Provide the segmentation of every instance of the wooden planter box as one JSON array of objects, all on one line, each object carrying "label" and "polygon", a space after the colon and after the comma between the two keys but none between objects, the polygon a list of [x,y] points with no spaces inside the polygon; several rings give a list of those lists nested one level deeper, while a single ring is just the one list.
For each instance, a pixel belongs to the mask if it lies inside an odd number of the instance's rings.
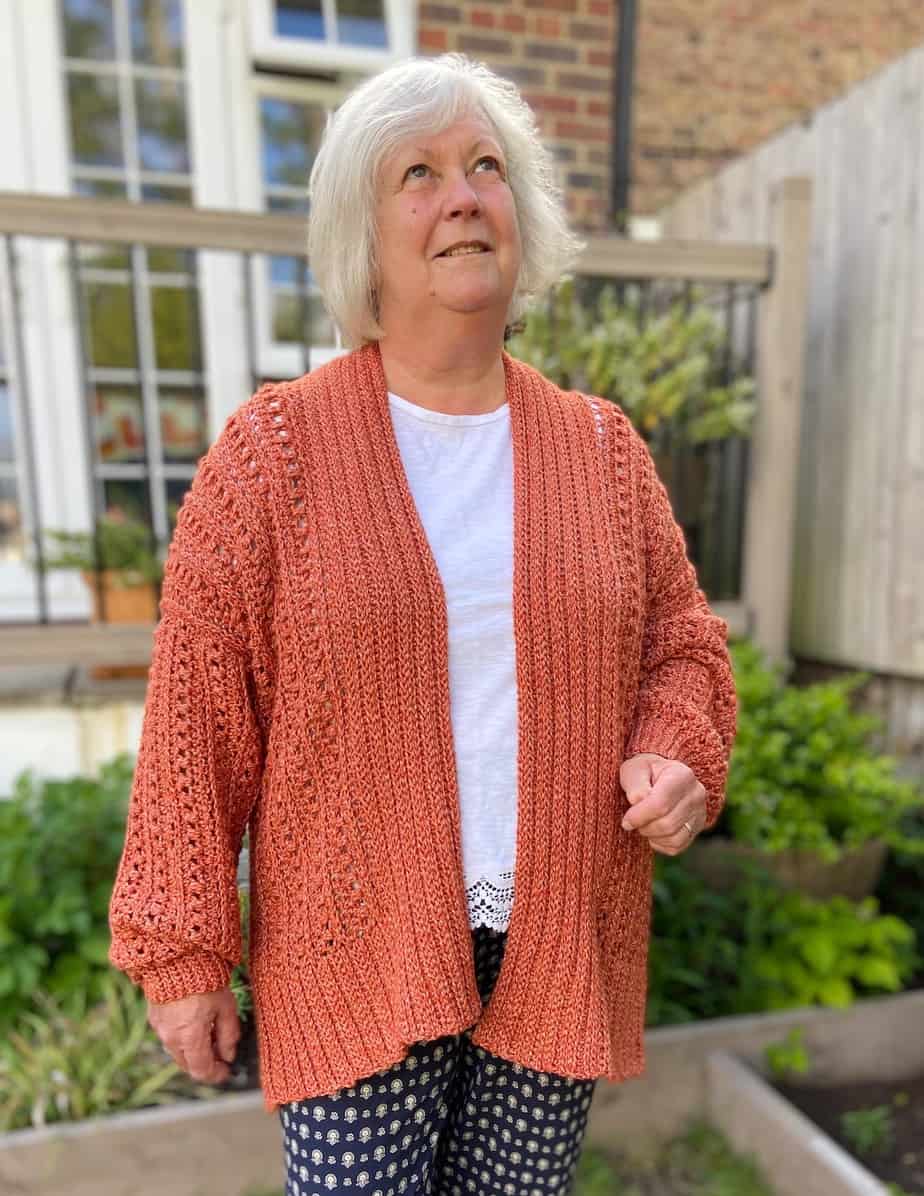
[{"label": "wooden planter box", "polygon": [[[82,576],[92,598],[92,623],[97,624],[151,624],[157,622],[159,616],[156,586],[151,583],[125,586],[118,584],[119,572],[115,570],[103,570],[101,574],[103,599],[101,604],[97,575],[89,571],[83,571]],[[149,663],[139,663],[91,665],[88,673],[95,679],[144,678],[148,675]]]},{"label": "wooden planter box", "polygon": [[[778,1196],[886,1196],[884,1187],[772,1089],[761,1076],[763,1047],[782,1040],[791,1028],[800,1026],[819,1081],[836,1082],[851,1078],[900,1078],[924,1066],[924,991],[860,1001],[847,1010],[809,1009],[717,1019],[645,1032],[646,1072],[621,1084],[599,1081],[589,1115],[587,1143],[645,1158],[682,1130],[690,1116],[705,1116],[723,1131],[737,1150],[754,1153]],[[0,1136],[0,1193],[28,1196],[242,1196],[249,1188],[283,1186],[282,1138],[278,1118],[265,1112],[261,1093],[236,1094],[39,1130],[24,1130]]]},{"label": "wooden planter box", "polygon": [[888,845],[880,840],[871,840],[858,849],[846,852],[835,862],[825,862],[812,852],[793,850],[770,854],[746,844],[720,837],[706,836],[692,843],[685,856],[690,867],[709,884],[719,889],[727,889],[739,882],[744,862],[754,861],[763,865],[786,887],[820,899],[842,894],[853,900],[860,900],[873,893],[879,880],[888,850]]}]

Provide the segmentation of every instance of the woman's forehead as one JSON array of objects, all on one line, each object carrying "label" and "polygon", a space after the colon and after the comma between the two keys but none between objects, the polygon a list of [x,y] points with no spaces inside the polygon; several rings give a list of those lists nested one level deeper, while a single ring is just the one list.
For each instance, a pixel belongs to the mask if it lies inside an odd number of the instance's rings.
[{"label": "woman's forehead", "polygon": [[494,128],[483,116],[475,114],[460,117],[439,129],[434,128],[417,130],[408,134],[397,143],[389,157],[401,155],[408,152],[433,152],[451,146],[455,149],[458,143],[465,149],[472,148],[480,142],[485,140],[500,147],[500,141]]}]

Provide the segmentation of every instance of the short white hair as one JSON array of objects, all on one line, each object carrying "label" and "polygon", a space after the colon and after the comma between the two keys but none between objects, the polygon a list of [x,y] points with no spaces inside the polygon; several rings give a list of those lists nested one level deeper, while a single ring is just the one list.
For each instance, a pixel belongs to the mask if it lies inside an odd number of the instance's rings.
[{"label": "short white hair", "polygon": [[382,163],[406,136],[423,131],[439,133],[464,116],[481,115],[492,126],[507,160],[508,179],[514,199],[522,247],[521,266],[507,315],[508,326],[518,321],[531,301],[549,291],[573,265],[583,243],[571,232],[553,158],[541,139],[535,117],[514,84],[503,79],[484,65],[459,54],[445,54],[433,59],[413,58],[394,65],[360,84],[329,118],[309,179],[310,212],[308,238],[309,266],[346,347],[353,349],[385,334],[378,323],[373,293],[377,276],[376,190]]}]

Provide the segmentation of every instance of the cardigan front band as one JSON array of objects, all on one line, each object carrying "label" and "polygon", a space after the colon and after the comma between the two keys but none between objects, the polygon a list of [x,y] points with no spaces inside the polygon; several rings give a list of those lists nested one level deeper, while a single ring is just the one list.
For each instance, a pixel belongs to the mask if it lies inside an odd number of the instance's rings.
[{"label": "cardigan front band", "polygon": [[517,823],[514,898],[501,974],[484,1009],[476,985],[462,871],[459,810],[449,700],[446,612],[440,577],[409,488],[391,422],[380,352],[370,344],[291,382],[266,385],[233,413],[202,460],[179,513],[166,565],[124,848],[110,905],[111,960],[159,1003],[224,986],[242,951],[235,868],[245,829],[250,831],[249,961],[265,1107],[336,1091],[401,1059],[409,1044],[475,1027],[473,1042],[520,1065],[577,1078],[622,1079],[642,1073],[653,850],[644,836],[619,827],[628,803],[618,781],[622,760],[644,750],[686,762],[706,789],[709,827],[720,813],[737,712],[724,622],[709,610],[647,448],[617,405],[555,387],[532,368],[504,354],[514,460],[514,630],[517,690]]}]

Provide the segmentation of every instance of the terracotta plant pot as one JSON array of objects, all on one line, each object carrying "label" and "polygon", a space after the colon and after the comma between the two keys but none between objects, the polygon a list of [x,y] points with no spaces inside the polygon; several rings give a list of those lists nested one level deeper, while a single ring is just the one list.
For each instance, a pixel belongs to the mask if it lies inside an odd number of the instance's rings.
[{"label": "terracotta plant pot", "polygon": [[[81,573],[90,592],[92,600],[92,623],[97,624],[138,624],[155,623],[159,617],[156,586],[150,582],[126,586],[117,584],[119,570],[103,570],[101,574],[104,601],[101,605],[96,575],[88,570]],[[149,667],[147,662],[136,664],[98,665],[90,666],[88,671],[92,679],[147,678]]]},{"label": "terracotta plant pot", "polygon": [[880,840],[871,840],[857,849],[846,852],[835,862],[822,861],[813,851],[789,850],[772,854],[733,840],[708,836],[694,842],[685,854],[689,867],[712,887],[721,890],[729,889],[740,880],[744,862],[753,860],[760,863],[787,888],[818,898],[842,895],[854,900],[860,900],[873,893],[878,883],[889,846]]}]

